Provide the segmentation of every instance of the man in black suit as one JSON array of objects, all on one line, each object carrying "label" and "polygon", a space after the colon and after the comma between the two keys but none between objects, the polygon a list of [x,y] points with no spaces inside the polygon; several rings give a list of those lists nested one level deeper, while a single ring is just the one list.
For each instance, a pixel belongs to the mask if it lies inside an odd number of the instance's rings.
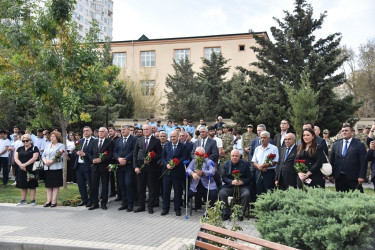
[{"label": "man in black suit", "polygon": [[[163,210],[161,215],[165,215],[169,213],[170,205],[170,198],[172,186],[173,184],[174,196],[174,209],[177,216],[181,216],[181,208],[182,184],[184,180],[185,174],[185,170],[183,162],[188,158],[188,152],[186,149],[186,145],[180,142],[179,141],[179,133],[176,131],[172,131],[170,135],[170,141],[165,143],[161,158],[163,166],[162,173],[166,172],[163,177]],[[169,162],[177,157],[179,163],[173,167]]]},{"label": "man in black suit", "polygon": [[179,140],[181,143],[186,145],[186,149],[188,153],[189,152],[187,160],[191,161],[192,160],[190,152],[191,152],[193,148],[193,144],[192,142],[188,142],[187,139],[187,133],[189,132],[181,131],[179,134]]},{"label": "man in black suit", "polygon": [[[90,161],[93,163],[91,167],[92,175],[92,195],[93,205],[88,210],[93,210],[99,208],[99,179],[101,182],[102,186],[101,203],[101,207],[103,210],[107,210],[108,195],[109,173],[108,165],[109,165],[113,157],[114,142],[108,137],[108,131],[104,126],[99,129],[99,138],[94,141],[90,148],[89,157]],[[100,157],[101,153],[103,155],[101,159]]]},{"label": "man in black suit", "polygon": [[288,120],[287,119],[283,119],[280,124],[280,133],[276,134],[274,138],[275,147],[276,146],[277,146],[280,153],[280,149],[285,146],[285,144],[284,139],[286,134],[289,133],[290,124]]},{"label": "man in black suit", "polygon": [[81,150],[75,152],[77,155],[75,163],[73,168],[76,172],[78,186],[81,197],[81,203],[77,206],[82,206],[86,205],[86,207],[92,207],[92,193],[91,195],[92,187],[92,179],[91,166],[92,162],[90,161],[89,154],[90,148],[92,144],[95,139],[92,136],[92,129],[88,126],[83,127],[83,138],[79,142],[81,146]]},{"label": "man in black suit", "polygon": [[282,190],[287,190],[290,186],[296,188],[297,188],[297,181],[298,175],[296,170],[294,166],[297,155],[297,147],[295,143],[296,139],[295,135],[293,133],[289,133],[285,135],[284,139],[285,147],[280,148],[280,154],[279,161],[276,168],[275,182],[275,186]]},{"label": "man in black suit", "polygon": [[[145,207],[146,185],[149,191],[148,200],[148,210],[149,214],[153,214],[153,202],[160,197],[155,197],[155,187],[159,177],[158,172],[158,164],[157,164],[161,157],[162,148],[161,147],[160,140],[153,136],[151,136],[151,126],[147,124],[143,126],[143,136],[137,139],[134,151],[133,160],[133,164],[134,170],[137,175],[137,186],[139,201],[139,207],[133,211],[136,212],[140,212],[145,211]],[[145,160],[145,158],[152,150],[155,154],[155,157],[148,161]],[[145,167],[141,170],[143,164]]]},{"label": "man in black suit", "polygon": [[133,159],[134,149],[136,141],[136,137],[130,134],[130,128],[126,125],[121,125],[121,131],[122,137],[117,140],[114,149],[114,156],[115,160],[119,163],[116,175],[118,180],[118,185],[121,191],[122,206],[118,210],[125,210],[125,209],[129,212],[133,211],[134,200],[133,199],[133,181],[135,177],[133,166]]},{"label": "man in black suit", "polygon": [[207,127],[203,127],[199,129],[200,135],[201,138],[197,139],[194,143],[193,148],[191,152],[191,157],[194,158],[194,155],[196,148],[200,146],[204,148],[206,153],[210,154],[209,155],[209,159],[210,159],[216,164],[218,161],[219,156],[218,152],[218,148],[215,140],[212,139],[208,137],[208,131]]},{"label": "man in black suit", "polygon": [[332,176],[330,176],[330,182],[335,183],[336,191],[346,191],[358,189],[363,193],[363,189],[362,184],[366,177],[367,166],[366,155],[366,150],[364,145],[359,139],[353,138],[353,128],[349,124],[345,123],[342,128],[341,132],[342,138],[338,140],[333,144],[331,153],[330,158],[330,162],[333,168]]}]

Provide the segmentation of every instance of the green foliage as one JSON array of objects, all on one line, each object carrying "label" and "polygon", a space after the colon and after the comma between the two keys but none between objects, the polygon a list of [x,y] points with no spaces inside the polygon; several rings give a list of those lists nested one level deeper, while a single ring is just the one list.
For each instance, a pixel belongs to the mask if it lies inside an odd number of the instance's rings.
[{"label": "green foliage", "polygon": [[309,79],[309,72],[307,67],[302,73],[301,84],[299,89],[295,89],[286,85],[290,104],[291,106],[289,112],[290,120],[294,127],[296,131],[297,136],[301,136],[303,124],[308,121],[314,124],[318,116],[319,106],[317,106],[317,99],[319,92],[316,93],[311,87]]},{"label": "green foliage", "polygon": [[375,218],[375,202],[372,196],[359,193],[358,191],[346,193],[320,189],[307,188],[307,192],[297,189],[290,188],[286,191],[277,190],[260,196],[255,204],[255,212],[258,219],[256,224],[259,231],[264,239],[294,247],[302,249],[361,249],[372,248],[375,244],[374,236]]},{"label": "green foliage", "polygon": [[183,59],[179,63],[173,62],[174,75],[167,74],[166,85],[171,91],[165,91],[168,100],[167,104],[168,110],[168,117],[172,119],[181,120],[185,118],[195,120],[208,117],[207,110],[208,101],[206,96],[202,95],[206,90],[205,86],[202,85],[196,76],[188,59]]},{"label": "green foliage", "polygon": [[74,198],[68,199],[62,202],[62,206],[68,206],[77,207],[80,202],[82,201],[80,195],[76,196]]}]

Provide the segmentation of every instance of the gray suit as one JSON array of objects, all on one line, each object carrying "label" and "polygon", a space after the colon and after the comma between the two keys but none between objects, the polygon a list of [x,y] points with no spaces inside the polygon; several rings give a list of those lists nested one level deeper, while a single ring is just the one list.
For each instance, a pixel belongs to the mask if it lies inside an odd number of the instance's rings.
[{"label": "gray suit", "polygon": [[[209,154],[209,159],[216,163],[218,162],[219,154],[217,145],[215,140],[212,139],[208,137],[207,136],[206,141],[204,146],[205,152]],[[200,138],[194,142],[193,149],[191,153],[191,157],[194,158],[194,155],[196,148],[202,146],[202,139]]]}]

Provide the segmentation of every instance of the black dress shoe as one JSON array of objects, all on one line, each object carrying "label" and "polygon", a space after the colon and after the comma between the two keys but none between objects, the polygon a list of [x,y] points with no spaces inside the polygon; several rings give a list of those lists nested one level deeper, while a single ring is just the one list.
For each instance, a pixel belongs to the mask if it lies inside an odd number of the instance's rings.
[{"label": "black dress shoe", "polygon": [[100,208],[99,207],[99,205],[97,204],[92,206],[87,210],[92,210]]},{"label": "black dress shoe", "polygon": [[148,208],[148,213],[151,214],[155,213],[154,212],[153,208],[151,207]]},{"label": "black dress shoe", "polygon": [[83,201],[79,203],[78,206],[85,206],[86,204],[86,202],[83,202]]},{"label": "black dress shoe", "polygon": [[129,207],[126,205],[121,205],[121,207],[117,209],[120,210],[125,210]]},{"label": "black dress shoe", "polygon": [[177,211],[176,214],[176,216],[181,216],[181,211]]},{"label": "black dress shoe", "polygon": [[127,210],[127,212],[129,212],[133,211],[133,207],[128,207]]},{"label": "black dress shoe", "polygon": [[161,214],[161,216],[163,216],[169,213],[169,211],[165,210],[163,210]]},{"label": "black dress shoe", "polygon": [[145,207],[139,207],[133,211],[136,212],[134,213],[141,212],[145,211]]},{"label": "black dress shoe", "polygon": [[89,203],[86,204],[86,207],[91,207],[93,204],[89,202]]},{"label": "black dress shoe", "polygon": [[107,210],[107,208],[106,204],[101,204],[101,208],[104,210]]}]

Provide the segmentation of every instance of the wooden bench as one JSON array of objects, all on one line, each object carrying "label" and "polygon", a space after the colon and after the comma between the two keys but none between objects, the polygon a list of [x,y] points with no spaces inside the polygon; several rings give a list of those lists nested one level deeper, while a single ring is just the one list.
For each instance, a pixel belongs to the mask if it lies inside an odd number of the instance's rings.
[{"label": "wooden bench", "polygon": [[245,245],[244,243],[234,241],[230,239],[227,239],[210,234],[211,233],[216,233],[230,237],[234,239],[253,244],[253,245],[265,247],[270,249],[285,250],[297,250],[294,248],[280,244],[254,237],[243,234],[226,229],[207,224],[202,224],[200,231],[198,234],[197,239],[195,243],[196,248],[201,249],[224,249],[220,247],[209,243],[211,242],[209,241],[221,244],[225,246],[231,247],[235,249],[258,249],[253,246],[249,245]]}]

